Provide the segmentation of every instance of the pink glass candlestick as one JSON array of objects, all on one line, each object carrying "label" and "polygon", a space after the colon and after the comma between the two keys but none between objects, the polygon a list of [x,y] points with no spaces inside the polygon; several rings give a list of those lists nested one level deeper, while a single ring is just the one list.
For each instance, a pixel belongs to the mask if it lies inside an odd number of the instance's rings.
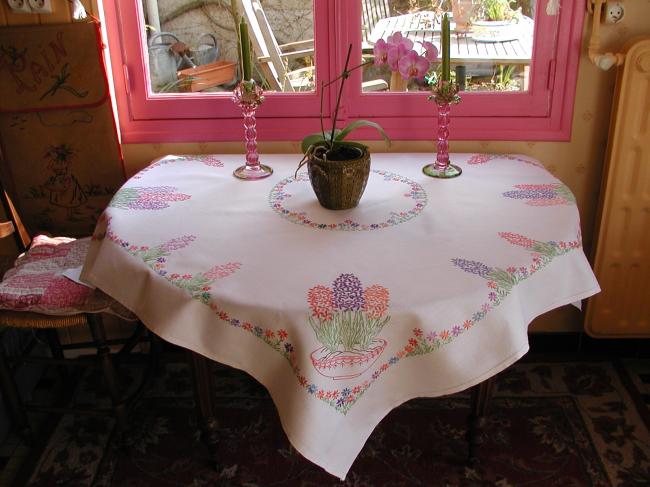
[{"label": "pink glass candlestick", "polygon": [[435,100],[438,108],[438,120],[437,151],[435,163],[424,166],[423,171],[426,175],[437,178],[453,178],[459,176],[462,172],[461,168],[449,163],[449,130],[451,103],[458,103],[460,99],[457,94],[458,90],[458,86],[449,82],[441,81],[433,90],[434,94],[431,98]]},{"label": "pink glass candlestick", "polygon": [[233,101],[239,105],[242,110],[244,122],[244,129],[246,153],[246,164],[237,168],[232,174],[236,177],[242,179],[254,180],[264,178],[269,176],[273,173],[273,169],[266,165],[260,164],[257,149],[257,140],[256,119],[255,115],[257,107],[261,104],[264,98],[262,88],[256,84],[254,80],[240,82],[233,92]]}]

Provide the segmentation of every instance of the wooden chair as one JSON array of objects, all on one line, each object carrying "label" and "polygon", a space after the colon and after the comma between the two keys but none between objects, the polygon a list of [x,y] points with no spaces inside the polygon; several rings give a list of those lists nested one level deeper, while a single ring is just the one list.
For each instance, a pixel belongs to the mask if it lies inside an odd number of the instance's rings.
[{"label": "wooden chair", "polygon": [[[126,428],[126,409],[128,401],[118,379],[114,357],[123,358],[146,336],[146,330],[132,313],[99,290],[94,290],[65,277],[63,271],[83,265],[91,237],[76,239],[38,235],[31,239],[11,200],[0,183],[0,196],[8,221],[0,223],[0,239],[13,236],[21,254],[10,269],[6,272],[0,286],[0,324],[2,336],[9,328],[30,329],[35,340],[18,356],[10,357],[0,342],[0,385],[3,397],[15,429],[31,438],[26,411],[90,413],[114,413],[120,432]],[[14,368],[25,362],[56,366],[98,364],[101,368],[113,408],[105,410],[91,410],[75,407],[60,407],[51,405],[24,404],[14,377]],[[109,313],[135,323],[133,333],[128,339],[108,340],[102,320],[101,313]],[[88,327],[92,339],[88,342],[61,345],[57,331],[78,326]],[[97,357],[66,358],[63,353],[70,349],[96,349]],[[36,357],[31,353],[34,345],[41,340],[49,345],[51,357]],[[119,352],[112,354],[109,346],[123,345]],[[135,394],[142,390],[138,387]]]},{"label": "wooden chair", "polygon": [[[314,40],[311,39],[279,45],[262,7],[258,0],[240,0],[243,13],[249,26],[253,48],[257,55],[257,60],[264,75],[272,90],[287,92],[305,91],[314,90],[315,71],[313,66],[292,70],[288,70],[288,62],[292,59],[311,57],[313,65]],[[388,84],[383,80],[373,80],[363,83],[363,91],[379,91],[388,89]]]},{"label": "wooden chair", "polygon": [[369,49],[372,50],[372,46],[368,41],[369,34],[380,19],[390,17],[392,13],[390,6],[389,0],[362,0],[362,38],[364,43],[363,47],[364,51]]}]

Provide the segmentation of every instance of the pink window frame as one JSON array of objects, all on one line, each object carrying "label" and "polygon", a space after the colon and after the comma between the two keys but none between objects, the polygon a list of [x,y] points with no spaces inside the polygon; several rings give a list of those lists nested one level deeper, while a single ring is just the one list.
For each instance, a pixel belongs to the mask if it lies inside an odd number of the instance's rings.
[{"label": "pink window frame", "polygon": [[[579,2],[563,2],[559,17],[545,15],[543,2],[539,2],[530,90],[520,94],[465,93],[461,104],[454,106],[452,113],[452,140],[570,140],[584,10]],[[104,8],[122,142],[129,143],[219,141],[242,140],[241,115],[228,94],[150,94],[147,88],[146,45],[139,0],[104,1]],[[436,126],[435,106],[426,100],[426,93],[360,93],[361,74],[356,70],[347,83],[339,116],[340,123],[361,117],[379,122],[394,140],[431,140]],[[360,2],[345,0],[314,0],[314,31],[317,80],[333,79],[342,69],[345,46],[361,44],[360,24],[361,12]],[[258,112],[258,140],[299,140],[307,134],[319,130],[320,94],[319,90],[311,93],[268,93],[265,102]],[[330,117],[336,87],[332,86],[324,92],[324,116]],[[376,139],[376,133],[361,130],[355,137],[362,139]],[[360,62],[360,50],[354,48],[355,62]],[[546,32],[555,32],[549,43]]]}]

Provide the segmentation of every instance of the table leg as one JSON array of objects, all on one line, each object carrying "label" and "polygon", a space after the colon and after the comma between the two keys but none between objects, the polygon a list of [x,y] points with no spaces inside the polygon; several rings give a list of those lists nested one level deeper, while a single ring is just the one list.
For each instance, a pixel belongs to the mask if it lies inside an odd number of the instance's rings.
[{"label": "table leg", "polygon": [[201,440],[207,446],[211,461],[215,469],[218,469],[218,431],[219,425],[215,416],[213,396],[212,395],[214,390],[211,369],[211,361],[205,357],[192,351],[188,351],[188,360],[190,364],[194,391],[198,424],[201,432]]},{"label": "table leg", "polygon": [[470,466],[476,465],[478,461],[477,452],[479,445],[483,442],[482,436],[486,421],[485,415],[487,410],[488,403],[492,395],[492,391],[494,382],[494,377],[485,380],[471,389],[470,415],[468,417],[468,428],[467,432],[468,452],[468,456],[467,461]]}]

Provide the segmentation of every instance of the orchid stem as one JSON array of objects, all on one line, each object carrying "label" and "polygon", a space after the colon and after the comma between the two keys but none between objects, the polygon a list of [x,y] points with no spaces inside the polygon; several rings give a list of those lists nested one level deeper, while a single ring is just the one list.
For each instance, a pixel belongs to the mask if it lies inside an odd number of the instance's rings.
[{"label": "orchid stem", "polygon": [[352,44],[350,44],[348,50],[345,63],[343,72],[340,77],[341,81],[336,103],[331,135],[330,144],[330,150],[334,150],[334,137],[338,115],[340,103],[342,95],[343,88],[345,81],[349,75],[348,67],[352,48]]}]

